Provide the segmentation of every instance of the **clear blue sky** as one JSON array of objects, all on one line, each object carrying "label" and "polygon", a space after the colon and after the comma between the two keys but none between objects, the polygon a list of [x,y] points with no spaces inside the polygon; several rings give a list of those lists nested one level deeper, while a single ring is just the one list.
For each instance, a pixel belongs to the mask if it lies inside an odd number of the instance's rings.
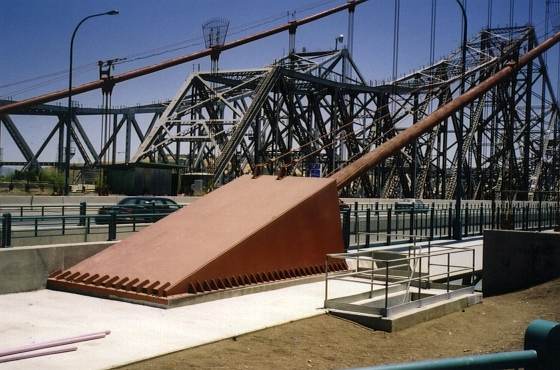
[{"label": "clear blue sky", "polygon": [[[66,69],[68,65],[68,51],[71,32],[80,19],[89,14],[115,9],[120,10],[120,15],[96,18],[88,21],[81,28],[75,42],[74,66],[80,66],[94,63],[98,60],[125,57],[174,44],[185,45],[185,40],[201,41],[201,24],[209,18],[217,16],[229,18],[234,31],[245,25],[270,17],[281,17],[275,22],[231,36],[230,40],[285,22],[287,10],[308,8],[317,5],[314,9],[296,12],[297,18],[340,4],[345,1],[291,0],[278,1],[266,0],[176,0],[154,1],[143,0],[93,1],[63,0],[2,0],[0,4],[0,23],[2,31],[2,51],[0,55],[0,86]],[[392,62],[393,22],[394,0],[370,0],[356,9],[354,57],[365,78],[373,80],[390,78]],[[429,62],[429,49],[431,0],[401,0],[399,73],[405,73]],[[113,95],[113,105],[127,105],[171,98],[193,67],[191,63],[152,75],[117,85]],[[268,64],[285,53],[289,36],[284,33],[223,53],[220,62],[221,69],[258,67]],[[298,29],[297,38],[298,49],[304,46],[309,50],[333,48],[335,35],[346,34],[346,13],[342,12]],[[437,0],[437,15],[436,58],[444,55],[459,45],[461,24],[458,8],[454,0]],[[15,117],[15,121],[35,150],[55,122],[47,119]],[[469,34],[474,34],[487,25],[487,0],[467,0],[469,23]],[[55,82],[18,94],[13,94],[29,85],[20,85],[0,88],[0,96],[12,96],[19,99],[66,87],[67,76],[63,75]],[[198,50],[203,46],[196,45],[172,53],[117,66],[116,73]],[[509,0],[493,0],[493,25],[507,26],[509,20]],[[515,0],[515,24],[528,24],[529,0]],[[533,21],[540,35],[544,32],[544,0],[534,0]],[[4,160],[21,160],[6,134],[1,132],[0,145],[5,148]],[[75,97],[85,106],[98,106],[101,102],[101,93],[97,91]],[[76,72],[74,80],[76,84],[98,78],[97,66],[92,66],[90,70]],[[86,128],[95,143],[99,142],[99,122],[94,119],[85,120]],[[550,52],[551,70],[556,77],[557,51]],[[54,159],[54,148],[49,148],[42,159]],[[209,59],[198,60],[202,69],[209,69]]]}]

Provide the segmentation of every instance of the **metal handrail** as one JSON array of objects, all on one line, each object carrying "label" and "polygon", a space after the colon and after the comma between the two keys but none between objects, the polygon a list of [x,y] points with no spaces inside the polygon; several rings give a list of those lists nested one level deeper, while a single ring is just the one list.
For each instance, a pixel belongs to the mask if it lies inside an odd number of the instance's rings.
[{"label": "metal handrail", "polygon": [[555,334],[560,328],[560,324],[556,322],[538,319],[531,322],[525,331],[524,340],[524,351],[518,351],[495,353],[421,361],[408,363],[386,365],[360,368],[355,370],[484,370],[525,369],[556,370],[560,361],[560,353],[557,349],[560,345],[560,336]]},{"label": "metal handrail", "polygon": [[[5,213],[2,217],[1,247],[8,247],[12,245],[12,238],[17,238],[17,236],[13,236],[14,232],[22,232],[33,231],[33,237],[39,237],[39,231],[45,231],[60,230],[61,235],[66,235],[67,230],[84,229],[85,235],[93,234],[92,225],[92,218],[97,224],[102,220],[102,226],[107,227],[108,240],[116,240],[117,228],[117,223],[121,226],[132,226],[132,231],[136,231],[137,226],[152,223],[173,212],[141,213],[122,213],[111,212],[104,214],[76,214],[54,215],[41,215],[13,216]],[[24,227],[29,226],[29,228],[13,230],[13,226]]]},{"label": "metal handrail", "polygon": [[414,362],[412,363],[387,365],[354,369],[357,370],[467,370],[484,369],[488,370],[493,369],[509,369],[524,368],[538,364],[538,356],[537,351],[533,350],[498,353],[452,358]]},{"label": "metal handrail", "polygon": [[[474,248],[463,247],[455,248],[442,245],[443,249],[433,252],[428,245],[427,253],[422,253],[422,248],[414,249],[412,255],[395,258],[388,257],[384,258],[375,258],[373,254],[380,252],[379,248],[366,251],[356,251],[344,253],[335,253],[327,254],[325,258],[325,265],[329,266],[329,259],[357,260],[356,271],[333,274],[329,275],[328,267],[325,271],[325,308],[328,301],[328,286],[329,280],[348,281],[355,283],[369,284],[370,288],[370,297],[373,293],[374,286],[384,286],[384,311],[380,311],[384,316],[388,316],[389,302],[389,291],[391,287],[406,285],[406,295],[411,284],[417,282],[418,298],[422,292],[422,284],[427,283],[429,288],[432,282],[441,277],[446,277],[446,293],[452,291],[451,278],[457,274],[471,273],[474,277],[475,269],[475,252]],[[457,265],[451,264],[451,255],[460,253],[472,253],[472,265]],[[431,266],[440,266],[440,264],[431,263],[432,257],[447,256],[447,263],[443,266],[447,268],[445,272],[430,272]],[[409,267],[408,276],[390,274],[390,270],[394,270],[398,267]],[[371,262],[371,268],[360,269],[360,260]],[[427,259],[427,273],[423,274],[422,259]],[[417,266],[419,266],[416,277],[415,275]],[[371,256],[363,256],[368,252]],[[467,288],[461,284],[460,288]],[[377,285],[373,281],[378,281]],[[419,297],[418,301],[423,300]]]},{"label": "metal handrail", "polygon": [[[452,249],[452,251],[438,251],[427,254],[420,254],[416,256],[417,257],[425,258],[429,257],[451,254],[461,253],[469,251],[472,251],[472,248],[466,247],[452,247],[441,245],[436,247],[439,248]],[[351,258],[351,254],[364,253],[368,252],[363,250],[362,251],[356,252],[353,251],[345,253],[331,253],[326,255],[327,257],[340,259],[343,258]],[[376,259],[372,258],[371,260],[375,261],[386,262],[392,262],[405,261],[409,260],[416,257],[409,257],[396,258],[392,259]],[[378,252],[381,250],[377,249],[369,252]]]}]

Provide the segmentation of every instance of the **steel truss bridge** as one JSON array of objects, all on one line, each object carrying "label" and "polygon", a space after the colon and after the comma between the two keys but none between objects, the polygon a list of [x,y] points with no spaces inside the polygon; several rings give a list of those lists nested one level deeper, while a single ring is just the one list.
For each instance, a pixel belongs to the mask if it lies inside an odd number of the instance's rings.
[{"label": "steel truss bridge", "polygon": [[[74,108],[72,120],[72,138],[84,161],[80,166],[86,171],[116,162],[117,138],[125,142],[125,162],[171,166],[179,173],[210,177],[215,187],[247,172],[305,176],[316,175],[327,176],[373,149],[459,95],[462,76],[460,49],[433,64],[394,81],[375,85],[364,77],[346,49],[321,52],[293,53],[263,68],[258,69],[194,73],[188,77],[172,100],[168,103],[117,109]],[[346,196],[427,198],[451,199],[455,196],[458,167],[462,165],[464,197],[468,199],[530,199],[552,199],[560,189],[559,109],[542,54],[506,81],[479,97],[463,110],[463,121],[459,111],[345,188],[342,194]],[[2,123],[26,160],[22,162],[3,161],[0,165],[20,165],[27,168],[45,165],[62,165],[64,157],[63,132],[67,119],[65,107],[44,104],[20,108],[0,115]],[[475,86],[538,44],[534,29],[530,27],[484,29],[467,44],[465,90]],[[36,151],[32,150],[11,117],[20,115],[52,116],[55,123],[47,138]],[[80,122],[80,117],[86,115],[110,116],[111,135],[98,153]],[[51,140],[58,140],[57,162],[43,162],[38,158]],[[140,113],[150,113],[152,117],[149,127],[144,132],[134,117]],[[458,135],[462,135],[464,160],[459,164],[456,156]],[[140,142],[138,148],[131,148],[131,138],[134,133]]]}]

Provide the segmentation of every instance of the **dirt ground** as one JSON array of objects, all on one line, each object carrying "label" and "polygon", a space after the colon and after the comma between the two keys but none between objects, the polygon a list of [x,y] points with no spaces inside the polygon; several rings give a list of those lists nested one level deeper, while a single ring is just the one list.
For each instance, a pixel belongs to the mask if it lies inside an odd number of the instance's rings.
[{"label": "dirt ground", "polygon": [[465,310],[394,333],[374,331],[340,319],[325,315],[295,322],[203,346],[182,351],[119,368],[123,370],[178,369],[339,369],[416,360],[522,349],[524,331],[531,320],[538,318],[560,321],[560,279],[518,292],[484,299],[482,304],[470,307]]}]

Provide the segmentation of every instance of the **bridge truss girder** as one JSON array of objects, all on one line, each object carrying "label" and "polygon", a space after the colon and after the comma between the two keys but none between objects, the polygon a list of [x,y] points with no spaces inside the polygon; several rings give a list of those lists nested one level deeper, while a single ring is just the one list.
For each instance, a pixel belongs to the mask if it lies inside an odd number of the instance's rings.
[{"label": "bridge truss girder", "polygon": [[[87,168],[116,162],[117,136],[124,136],[125,162],[165,163],[176,167],[179,173],[211,177],[216,186],[247,172],[311,176],[311,167],[322,166],[322,176],[327,176],[376,147],[458,95],[461,78],[460,50],[433,64],[394,81],[374,86],[365,80],[345,49],[336,51],[292,54],[264,68],[210,73],[196,73],[190,76],[169,104],[108,110],[76,108],[72,128],[74,140]],[[486,93],[464,109],[463,127],[459,131],[459,111],[344,189],[342,195],[380,197],[451,198],[455,196],[457,167],[462,166],[464,199],[533,199],[535,194],[551,194],[559,191],[559,141],[558,108],[544,60],[540,57],[522,69],[512,78]],[[468,90],[538,43],[531,26],[484,30],[468,43],[465,84]],[[54,115],[56,123],[37,151],[31,150],[9,116],[2,116],[2,122],[25,158],[21,165],[28,167],[51,163],[40,160],[41,153],[50,140],[58,140],[58,164],[63,162],[62,129],[67,119],[64,107],[41,105],[11,115]],[[79,121],[80,115],[109,113],[113,133],[97,153]],[[143,132],[135,117],[136,113],[153,113],[149,127]],[[456,159],[457,132],[462,132],[464,158],[460,165]],[[135,151],[130,141],[134,133],[142,143]]]},{"label": "bridge truss girder", "polygon": [[[419,120],[459,94],[461,62],[459,50],[434,64],[389,83],[376,86],[367,83],[345,50],[320,53],[293,54],[264,69],[194,74],[189,78],[146,137],[131,161],[171,161],[184,168],[186,173],[204,173],[213,176],[215,185],[226,182],[243,173],[271,173],[309,176],[312,164],[321,164],[325,177],[389,139],[402,129]],[[464,109],[463,128],[459,131],[459,112],[345,189],[343,194],[354,196],[440,198],[454,198],[458,163],[456,156],[457,131],[463,134],[463,187],[467,199],[509,198],[528,199],[536,192],[558,191],[558,109],[544,61],[540,58],[518,72],[514,78],[490,91]],[[537,43],[533,29],[529,27],[484,30],[468,43],[466,89],[474,86]],[[352,79],[342,73],[350,67]],[[155,152],[168,153],[155,157]]]},{"label": "bridge truss girder", "polygon": [[[72,144],[80,154],[83,162],[79,163],[71,163],[72,167],[78,169],[94,170],[102,165],[117,164],[117,140],[119,136],[124,143],[125,163],[129,161],[132,148],[131,140],[133,131],[140,141],[144,140],[145,130],[141,128],[136,119],[136,114],[152,114],[152,126],[163,109],[162,104],[152,104],[152,105],[110,109],[74,107],[71,130]],[[22,156],[24,160],[7,160],[3,157],[0,161],[0,166],[21,166],[23,170],[36,169],[42,166],[54,166],[58,168],[63,168],[64,162],[65,129],[68,115],[65,107],[58,105],[43,105],[27,108],[14,112],[9,115],[2,115],[0,119],[0,128],[5,127],[7,132]],[[17,127],[22,124],[15,121],[24,121],[34,116],[53,117],[53,123],[48,134],[40,143],[37,149],[33,150],[26,139],[24,134]],[[80,117],[91,116],[96,116],[100,118],[104,115],[110,117],[110,134],[102,146],[96,148],[81,121]],[[44,152],[48,145],[54,142],[56,146],[56,159],[45,160]],[[9,103],[6,101],[0,101],[0,105]],[[13,153],[9,153],[12,158]]]}]

